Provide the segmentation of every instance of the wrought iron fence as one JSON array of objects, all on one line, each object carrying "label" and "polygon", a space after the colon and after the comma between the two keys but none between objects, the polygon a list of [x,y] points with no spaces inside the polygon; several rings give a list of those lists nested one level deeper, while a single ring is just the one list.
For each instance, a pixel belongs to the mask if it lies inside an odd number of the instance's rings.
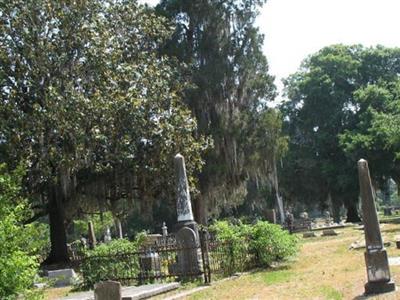
[{"label": "wrought iron fence", "polygon": [[[209,235],[207,231],[200,231],[200,243],[191,247],[186,246],[178,243],[174,237],[170,237],[161,239],[152,245],[147,245],[146,247],[135,252],[115,252],[99,256],[88,256],[83,258],[80,263],[80,267],[83,277],[85,286],[93,286],[96,282],[106,280],[116,280],[126,284],[131,284],[135,285],[157,281],[168,281],[200,279],[207,283],[211,282],[212,276],[228,276],[238,272],[245,271],[260,265],[260,261],[257,254],[250,247],[248,242],[244,240],[241,244],[236,243],[219,241],[214,237]],[[185,257],[185,262],[179,261],[179,257]]]}]

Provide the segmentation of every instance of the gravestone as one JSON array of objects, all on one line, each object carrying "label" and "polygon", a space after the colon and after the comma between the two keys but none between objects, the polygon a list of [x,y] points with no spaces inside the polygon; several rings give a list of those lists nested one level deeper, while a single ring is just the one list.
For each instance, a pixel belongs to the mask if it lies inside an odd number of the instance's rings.
[{"label": "gravestone", "polygon": [[60,269],[56,270],[48,271],[48,278],[53,281],[55,286],[58,287],[68,286],[74,284],[77,279],[77,276],[73,269]]},{"label": "gravestone", "polygon": [[97,300],[122,300],[121,285],[119,282],[113,281],[106,281],[95,284],[94,291],[94,299]]},{"label": "gravestone", "polygon": [[275,224],[277,223],[276,214],[276,213],[275,209],[267,209],[266,212],[266,218],[269,223]]},{"label": "gravestone", "polygon": [[358,161],[358,168],[360,191],[362,203],[364,230],[366,245],[365,259],[367,271],[368,281],[365,285],[365,294],[374,294],[395,291],[395,284],[391,279],[388,261],[387,253],[384,247],[380,230],[375,203],[375,196],[371,182],[367,160],[362,159]]},{"label": "gravestone", "polygon": [[107,227],[106,230],[104,237],[104,242],[107,243],[111,242],[112,238],[111,236],[111,232],[109,227]]},{"label": "gravestone", "polygon": [[164,221],[161,230],[162,228],[162,235],[163,237],[167,237],[168,235],[168,227],[167,227],[165,222]]},{"label": "gravestone", "polygon": [[92,221],[89,221],[88,224],[88,236],[89,244],[89,248],[93,249],[96,245],[96,237],[94,231],[94,229]]},{"label": "gravestone", "polygon": [[303,238],[307,238],[316,237],[318,236],[314,233],[316,232],[310,231],[312,232],[307,232],[303,233]]},{"label": "gravestone", "polygon": [[201,267],[200,263],[201,261],[201,257],[199,241],[198,237],[194,231],[194,230],[188,227],[183,227],[177,232],[176,236],[177,244],[179,249],[177,255],[177,273],[184,275],[196,275],[200,273]]}]

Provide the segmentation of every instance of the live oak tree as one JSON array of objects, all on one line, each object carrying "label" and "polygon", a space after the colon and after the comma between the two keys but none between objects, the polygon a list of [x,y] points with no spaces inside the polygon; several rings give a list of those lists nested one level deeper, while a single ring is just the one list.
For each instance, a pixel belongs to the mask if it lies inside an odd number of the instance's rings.
[{"label": "live oak tree", "polygon": [[[270,178],[279,152],[275,148],[279,141],[271,139],[272,144],[267,146],[254,138],[255,132],[267,131],[271,128],[264,128],[262,120],[267,112],[266,103],[274,99],[275,91],[272,78],[268,73],[268,63],[262,52],[263,37],[254,24],[259,8],[267,1],[240,0],[236,1],[216,0],[208,1],[162,0],[156,10],[176,24],[176,29],[172,37],[165,45],[164,52],[189,66],[186,76],[193,85],[185,91],[185,100],[197,120],[199,133],[213,137],[213,147],[204,154],[205,166],[199,176],[200,192],[195,202],[196,220],[206,224],[208,212],[217,215],[221,210],[236,206],[242,202],[247,192],[246,187],[249,180],[256,180],[256,177]],[[281,120],[277,118],[278,125]]]},{"label": "live oak tree", "polygon": [[[136,1],[113,1],[93,0],[68,2],[52,0],[0,1],[0,94],[0,145],[1,161],[7,161],[11,168],[20,161],[26,161],[28,166],[25,184],[32,200],[35,214],[32,219],[45,215],[49,215],[51,244],[52,248],[47,263],[68,261],[65,228],[82,211],[104,209],[113,210],[116,215],[122,214],[121,206],[139,206],[145,216],[152,216],[151,209],[156,201],[173,202],[173,157],[178,151],[187,157],[188,173],[192,175],[202,167],[201,153],[208,146],[201,134],[194,137],[196,123],[180,100],[184,84],[174,62],[166,57],[159,55],[158,48],[172,34],[172,28],[164,18],[154,15],[148,8],[138,5]],[[191,185],[196,186],[195,178],[191,175]]]},{"label": "live oak tree", "polygon": [[400,63],[399,50],[380,47],[365,48],[359,45],[352,46],[335,45],[324,48],[304,61],[299,71],[290,77],[286,83],[287,102],[282,105],[282,110],[287,120],[286,125],[290,138],[289,153],[282,174],[282,183],[288,198],[305,203],[323,203],[330,198],[337,217],[338,209],[343,203],[348,211],[348,221],[358,221],[356,205],[358,200],[356,161],[362,157],[369,160],[377,186],[382,178],[390,176],[396,179],[395,149],[388,146],[393,144],[382,138],[385,118],[389,115],[389,119],[396,115],[395,110],[391,110],[395,105],[392,100],[396,98],[393,87],[398,80]]}]

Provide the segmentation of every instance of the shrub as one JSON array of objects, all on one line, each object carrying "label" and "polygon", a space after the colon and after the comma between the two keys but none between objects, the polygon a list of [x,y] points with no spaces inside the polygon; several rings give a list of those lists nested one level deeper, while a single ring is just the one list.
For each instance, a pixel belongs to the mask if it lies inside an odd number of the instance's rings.
[{"label": "shrub", "polygon": [[7,172],[5,165],[0,165],[0,263],[0,299],[16,299],[19,295],[26,294],[29,288],[33,286],[34,279],[37,272],[38,264],[35,254],[37,244],[33,245],[29,242],[33,239],[38,239],[38,232],[36,226],[24,226],[23,222],[30,212],[29,208],[25,199],[20,196],[20,184],[23,173],[20,168],[12,172]]},{"label": "shrub", "polygon": [[273,224],[263,221],[258,221],[252,228],[251,248],[253,248],[258,254],[261,263],[266,265],[270,265],[274,261],[283,260],[293,255],[297,252],[297,240],[296,236],[290,234],[286,231],[282,229],[279,225]]},{"label": "shrub", "polygon": [[106,280],[110,280],[118,278],[133,278],[138,276],[140,270],[137,252],[144,239],[144,234],[138,234],[135,240],[131,242],[125,239],[114,240],[109,243],[100,245],[91,250],[85,251],[85,257],[81,265],[81,273],[84,280],[83,287],[93,287],[94,284],[100,281]]},{"label": "shrub", "polygon": [[[221,264],[226,273],[232,273],[236,271],[240,271],[258,264],[269,265],[274,261],[283,260],[295,254],[297,250],[297,238],[286,231],[282,230],[280,226],[263,221],[259,221],[253,225],[247,225],[239,222],[236,226],[226,221],[218,221],[208,228],[215,235],[217,240],[223,243],[225,250]],[[219,258],[221,262],[221,256],[218,252]]]}]

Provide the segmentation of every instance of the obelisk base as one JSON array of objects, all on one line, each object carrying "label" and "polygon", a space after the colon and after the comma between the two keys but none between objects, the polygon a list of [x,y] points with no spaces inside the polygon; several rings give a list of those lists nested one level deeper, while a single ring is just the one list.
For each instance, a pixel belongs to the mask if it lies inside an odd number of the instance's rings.
[{"label": "obelisk base", "polygon": [[367,282],[365,285],[365,294],[368,295],[384,293],[395,291],[396,287],[395,288],[395,284],[392,280],[388,282]]},{"label": "obelisk base", "polygon": [[390,292],[395,290],[395,285],[390,276],[387,253],[385,248],[379,249],[369,250],[363,254],[365,254],[365,258],[367,269],[368,281],[365,285],[365,293],[366,295],[383,293]]},{"label": "obelisk base", "polygon": [[199,227],[197,222],[192,220],[193,221],[180,221],[175,224],[174,231],[177,232],[184,227],[187,227],[193,230],[196,234],[197,240],[199,239]]}]

